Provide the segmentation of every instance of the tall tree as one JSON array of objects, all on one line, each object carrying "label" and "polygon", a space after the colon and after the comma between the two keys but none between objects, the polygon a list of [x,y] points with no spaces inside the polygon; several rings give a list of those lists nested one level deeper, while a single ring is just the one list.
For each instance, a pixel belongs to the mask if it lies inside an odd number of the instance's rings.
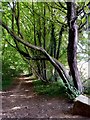
[{"label": "tall tree", "polygon": [[[76,20],[81,13],[82,13],[84,9],[84,5],[83,4],[77,5],[81,7],[75,9],[75,4],[73,0],[70,2],[68,2],[64,4],[60,2],[61,3],[43,3],[33,3],[21,2],[19,3],[15,2],[14,5],[15,5],[13,10],[12,7],[12,3],[10,2],[9,1],[10,7],[7,2],[4,5],[4,9],[7,11],[3,14],[3,18],[4,19],[0,20],[0,26],[1,24],[4,29],[6,29],[9,34],[9,35],[4,31],[7,35],[5,37],[9,38],[8,41],[10,44],[12,40],[13,41],[10,36],[14,38],[15,43],[13,42],[12,41],[13,45],[17,50],[28,62],[32,67],[33,65],[33,71],[35,68],[36,73],[40,78],[41,79],[46,81],[50,80],[50,77],[53,77],[54,80],[55,78],[52,73],[53,69],[57,71],[64,84],[68,90],[69,94],[73,93],[72,92],[71,85],[68,75],[66,74],[66,70],[61,63],[62,62],[66,65],[68,66],[69,63],[70,70],[73,80],[75,89],[80,90],[81,93],[82,91],[82,87],[77,66],[77,55],[76,57],[77,51],[78,31]],[[82,28],[85,24],[85,20],[83,24],[80,19],[79,21],[78,19],[79,30],[83,31],[82,30]],[[67,56],[66,56],[67,46],[67,41],[68,43],[68,52]],[[68,41],[67,39],[67,33],[69,37]],[[69,28],[69,32],[67,31],[67,27]],[[67,57],[68,55],[68,65],[67,63]],[[68,25],[67,23],[66,21],[68,21]]]},{"label": "tall tree", "polygon": [[74,82],[75,87],[82,92],[83,88],[82,90],[82,84],[80,78],[79,72],[77,66],[77,49],[78,35],[78,27],[76,23],[76,18],[77,18],[76,14],[75,1],[76,0],[72,0],[72,2],[67,2],[67,15],[68,21],[69,31],[68,46],[68,62],[70,69],[71,74]]}]

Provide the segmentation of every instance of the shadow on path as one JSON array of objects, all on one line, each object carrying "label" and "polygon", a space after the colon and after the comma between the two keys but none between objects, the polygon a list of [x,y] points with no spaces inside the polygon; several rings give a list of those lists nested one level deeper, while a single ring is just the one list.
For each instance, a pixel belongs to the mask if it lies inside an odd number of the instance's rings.
[{"label": "shadow on path", "polygon": [[85,117],[77,116],[73,116],[70,111],[71,107],[72,109],[73,104],[68,101],[68,100],[64,98],[56,97],[51,98],[47,96],[42,95],[38,95],[34,92],[33,83],[33,78],[31,77],[27,77],[23,76],[16,79],[15,85],[14,83],[11,89],[2,92],[2,117],[5,118],[83,118]]}]

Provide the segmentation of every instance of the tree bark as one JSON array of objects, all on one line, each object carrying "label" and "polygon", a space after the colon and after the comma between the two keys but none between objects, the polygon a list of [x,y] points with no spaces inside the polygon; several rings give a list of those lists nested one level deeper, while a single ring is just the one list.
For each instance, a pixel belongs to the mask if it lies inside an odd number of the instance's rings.
[{"label": "tree bark", "polygon": [[72,92],[70,88],[70,85],[68,81],[64,71],[62,66],[59,62],[58,64],[58,61],[57,61],[50,56],[46,51],[46,50],[40,47],[38,47],[34,45],[30,44],[30,43],[25,41],[16,35],[14,35],[16,34],[7,27],[9,26],[6,26],[0,19],[0,26],[1,24],[3,28],[4,27],[11,36],[19,42],[23,44],[28,47],[28,48],[33,50],[40,51],[42,54],[43,52],[43,55],[47,58],[57,71],[58,72],[60,76],[63,81],[63,82],[67,88],[68,89],[68,93],[71,94]]},{"label": "tree bark", "polygon": [[81,82],[79,73],[77,65],[77,48],[78,34],[78,29],[75,18],[76,18],[76,16],[75,5],[74,0],[71,1],[73,2],[67,2],[67,16],[69,29],[69,33],[68,44],[68,52],[67,50],[68,54],[68,62],[70,69],[71,74],[73,79],[74,85],[81,93],[82,91],[82,83]]}]

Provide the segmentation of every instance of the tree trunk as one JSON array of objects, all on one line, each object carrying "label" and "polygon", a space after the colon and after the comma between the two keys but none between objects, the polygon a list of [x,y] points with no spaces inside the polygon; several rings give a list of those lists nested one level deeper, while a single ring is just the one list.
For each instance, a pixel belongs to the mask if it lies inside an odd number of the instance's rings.
[{"label": "tree trunk", "polygon": [[46,51],[46,50],[40,47],[33,45],[28,42],[25,41],[16,35],[15,34],[14,32],[13,34],[13,30],[12,32],[8,26],[6,26],[0,19],[0,26],[1,24],[3,28],[4,27],[11,36],[19,42],[23,44],[29,48],[29,49],[33,49],[32,50],[41,52],[50,62],[57,71],[63,81],[63,84],[64,82],[66,89],[67,87],[67,93],[68,91],[69,95],[74,94],[74,90],[73,92],[70,86],[70,82],[69,84],[68,78],[64,70],[62,65],[55,59],[52,58]]},{"label": "tree trunk", "polygon": [[78,33],[78,28],[76,22],[76,16],[75,5],[74,0],[71,1],[73,2],[67,2],[67,10],[68,8],[67,12],[68,24],[69,28],[69,32],[68,45],[68,62],[70,69],[71,74],[73,79],[74,85],[81,93],[82,91],[82,84],[80,78],[79,72],[77,66],[77,57],[76,59],[77,55],[77,47]]}]

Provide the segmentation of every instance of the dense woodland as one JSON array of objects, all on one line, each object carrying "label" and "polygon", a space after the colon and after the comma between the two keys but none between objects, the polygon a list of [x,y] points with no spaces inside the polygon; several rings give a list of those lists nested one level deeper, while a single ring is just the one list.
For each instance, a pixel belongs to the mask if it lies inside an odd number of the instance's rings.
[{"label": "dense woodland", "polygon": [[3,80],[2,82],[7,79],[7,82],[13,75],[18,75],[23,72],[27,74],[26,70],[31,75],[35,75],[37,79],[43,80],[42,81],[46,84],[51,84],[54,82],[62,81],[62,83],[67,92],[68,95],[72,97],[76,97],[80,94],[85,92],[85,87],[89,87],[87,84],[90,78],[88,76],[86,70],[83,69],[83,65],[90,60],[89,55],[90,55],[89,46],[89,41],[90,19],[90,3],[88,0],[85,2],[74,2],[74,0],[71,0],[71,2],[15,2],[17,1],[9,2],[2,2],[2,6],[0,22],[0,26],[2,30],[2,60]]}]

